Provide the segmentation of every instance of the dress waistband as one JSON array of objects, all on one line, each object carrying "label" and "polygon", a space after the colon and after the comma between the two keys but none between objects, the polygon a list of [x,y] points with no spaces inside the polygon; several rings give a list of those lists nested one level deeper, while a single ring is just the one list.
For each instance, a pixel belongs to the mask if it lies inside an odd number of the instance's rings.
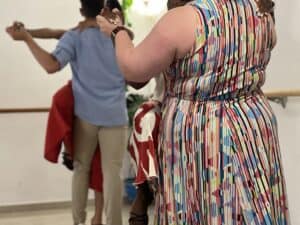
[{"label": "dress waistband", "polygon": [[165,98],[176,98],[181,100],[192,101],[202,102],[215,101],[233,101],[246,99],[250,97],[259,95],[263,95],[263,93],[261,89],[255,89],[257,90],[247,91],[247,92],[243,90],[244,91],[238,91],[215,96],[207,96],[199,94],[193,95],[186,95],[182,93],[177,93],[179,94],[168,92],[166,92]]}]

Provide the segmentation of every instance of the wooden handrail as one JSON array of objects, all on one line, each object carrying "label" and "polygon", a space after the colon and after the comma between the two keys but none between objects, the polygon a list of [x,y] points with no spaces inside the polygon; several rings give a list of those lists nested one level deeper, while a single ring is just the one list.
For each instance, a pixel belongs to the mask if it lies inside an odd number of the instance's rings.
[{"label": "wooden handrail", "polygon": [[[24,113],[45,113],[49,112],[50,108],[48,107],[44,107],[40,108],[12,108],[0,109],[0,114],[5,114]],[[296,90],[268,90],[264,91],[265,95],[269,98],[273,98],[290,97],[300,97],[300,88],[299,90],[295,89]]]},{"label": "wooden handrail", "polygon": [[48,108],[8,108],[6,109],[0,109],[0,114],[5,114],[22,113],[40,113],[49,112],[50,109]]},{"label": "wooden handrail", "polygon": [[300,88],[299,90],[295,89],[293,90],[278,90],[264,91],[265,95],[268,97],[300,97]]}]

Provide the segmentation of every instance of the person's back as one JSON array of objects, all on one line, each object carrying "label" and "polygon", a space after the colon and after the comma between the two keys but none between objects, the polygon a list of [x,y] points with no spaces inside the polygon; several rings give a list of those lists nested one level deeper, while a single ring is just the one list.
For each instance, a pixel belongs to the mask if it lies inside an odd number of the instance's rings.
[{"label": "person's back", "polygon": [[[160,164],[162,168],[168,168],[164,172],[163,190],[165,194],[171,190],[172,194],[162,195],[161,202],[156,223],[165,224],[165,215],[171,218],[169,223],[202,224],[277,224],[284,225],[288,224],[289,220],[283,174],[282,174],[275,115],[260,89],[265,80],[265,70],[270,58],[271,51],[275,44],[276,40],[274,21],[271,14],[260,15],[256,0],[224,0],[207,0],[194,2],[193,6],[197,14],[198,25],[196,33],[196,41],[191,53],[185,57],[173,63],[165,73],[166,77],[166,100],[163,105],[163,117],[161,125],[161,151],[164,155],[161,159]],[[270,179],[277,180],[273,183]]]},{"label": "person's back", "polygon": [[[165,70],[166,82],[166,94],[162,107],[162,119],[160,124],[158,157],[160,169],[160,187],[155,224],[218,225],[249,224],[262,225],[260,224],[285,225],[289,224],[288,206],[279,148],[276,118],[267,100],[260,89],[265,79],[265,69],[270,57],[270,51],[275,43],[274,21],[272,20],[273,0],[198,0],[191,6],[184,6],[171,10],[162,17],[147,37],[136,48],[130,43],[130,35],[125,32],[115,34],[116,51],[119,65],[126,78],[133,81],[143,81]],[[98,16],[97,21],[102,31],[108,34],[115,28],[104,17]],[[150,57],[141,57],[146,54]],[[129,53],[132,57],[128,58]]]},{"label": "person's back", "polygon": [[53,54],[60,61],[63,67],[68,58],[71,65],[73,75],[72,80],[75,103],[75,114],[79,117],[95,125],[110,126],[123,125],[127,124],[127,115],[125,97],[125,81],[118,68],[111,40],[103,34],[96,28],[88,28],[83,31],[77,30],[71,30],[65,33]]},{"label": "person's back", "polygon": [[[88,190],[88,184],[90,172],[90,166],[97,142],[99,143],[101,151],[101,161],[103,176],[103,188],[104,206],[107,222],[107,224],[122,224],[121,205],[121,183],[120,172],[122,165],[123,153],[126,147],[127,139],[127,125],[128,121],[125,94],[125,80],[120,72],[117,64],[113,46],[111,39],[107,37],[96,28],[88,28],[82,31],[78,29],[67,31],[60,40],[53,54],[59,63],[61,68],[70,63],[72,70],[72,86],[74,98],[75,117],[74,122],[73,136],[74,146],[74,169],[72,185],[72,203],[73,219],[75,224],[83,224],[86,219],[86,214],[85,210],[86,206]],[[103,1],[95,0],[81,0],[81,12],[88,22],[95,23],[95,18],[100,12],[103,7]]]},{"label": "person's back", "polygon": [[[191,56],[175,63],[168,72],[173,77],[178,75],[186,77],[169,83],[168,88],[172,95],[178,95],[179,93],[189,98],[199,98],[203,100],[231,98],[235,96],[248,95],[250,92],[259,90],[265,80],[265,68],[269,61],[271,51],[275,44],[276,38],[274,23],[271,14],[267,14],[261,17],[258,13],[258,9],[254,0],[238,1],[233,0],[228,1],[210,0],[206,1],[199,1],[194,4],[198,9],[198,34],[196,44],[196,48]],[[189,90],[184,87],[194,87]]]}]

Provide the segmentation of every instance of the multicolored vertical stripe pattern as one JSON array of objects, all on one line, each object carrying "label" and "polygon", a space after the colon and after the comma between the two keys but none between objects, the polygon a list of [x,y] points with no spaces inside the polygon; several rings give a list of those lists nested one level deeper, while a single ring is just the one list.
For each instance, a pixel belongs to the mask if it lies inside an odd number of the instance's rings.
[{"label": "multicolored vertical stripe pattern", "polygon": [[278,138],[276,118],[267,100],[260,89],[265,80],[265,70],[270,58],[270,53],[276,42],[276,37],[273,19],[270,15],[259,16],[255,0],[198,0],[193,6],[198,16],[199,25],[196,31],[196,40],[194,48],[189,55],[173,64],[165,73],[166,85],[166,96],[162,109],[162,118],[160,130],[160,146],[158,154],[159,162],[160,184],[161,189],[157,198],[155,224],[160,225],[289,225],[289,217],[284,177],[282,169]]}]

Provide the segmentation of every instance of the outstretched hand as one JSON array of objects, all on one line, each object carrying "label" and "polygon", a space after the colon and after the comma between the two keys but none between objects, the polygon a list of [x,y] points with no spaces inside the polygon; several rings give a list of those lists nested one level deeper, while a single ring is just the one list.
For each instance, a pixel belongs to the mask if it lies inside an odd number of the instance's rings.
[{"label": "outstretched hand", "polygon": [[113,9],[113,11],[112,12],[106,8],[102,10],[100,15],[95,19],[97,19],[97,23],[101,31],[107,35],[108,36],[110,36],[113,30],[118,26],[122,26],[123,24],[122,16],[121,12],[117,9]]},{"label": "outstretched hand", "polygon": [[6,32],[10,35],[13,40],[20,41],[25,41],[30,35],[25,28],[24,24],[16,21],[16,22],[12,23],[14,24],[6,28]]}]

